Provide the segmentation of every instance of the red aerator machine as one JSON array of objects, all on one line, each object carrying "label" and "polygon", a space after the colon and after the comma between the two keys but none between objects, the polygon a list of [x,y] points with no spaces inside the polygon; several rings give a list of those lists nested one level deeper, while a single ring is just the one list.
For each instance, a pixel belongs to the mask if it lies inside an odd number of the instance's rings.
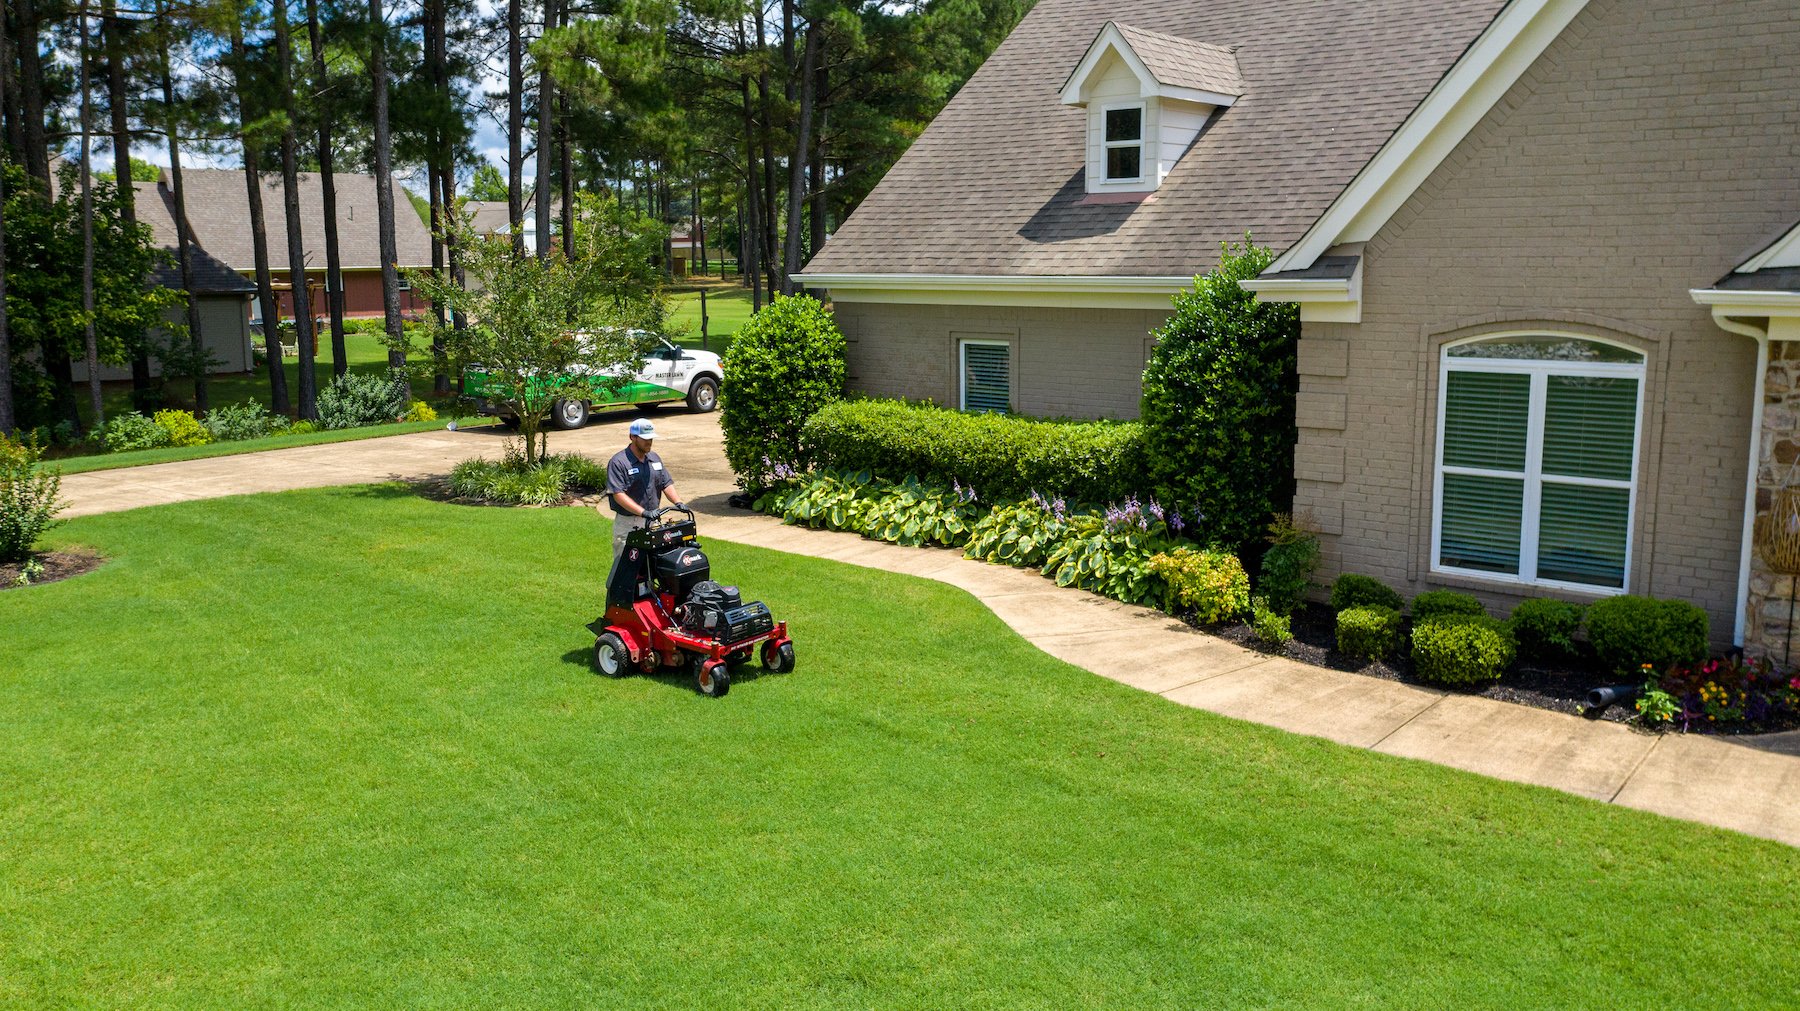
[{"label": "red aerator machine", "polygon": [[790,673],[795,665],[794,647],[784,622],[776,622],[762,601],[743,602],[736,586],[723,586],[711,580],[709,561],[698,545],[695,513],[683,506],[651,512],[647,526],[628,532],[625,546],[608,579],[606,613],[587,626],[597,636],[593,654],[599,673],[614,677],[687,668],[701,694],[718,697],[728,693],[733,668],[759,659],[764,671]]}]

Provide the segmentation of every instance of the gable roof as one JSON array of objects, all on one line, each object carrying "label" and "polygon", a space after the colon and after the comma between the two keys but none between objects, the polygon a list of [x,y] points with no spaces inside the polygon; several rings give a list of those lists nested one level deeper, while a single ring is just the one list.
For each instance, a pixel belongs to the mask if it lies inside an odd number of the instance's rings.
[{"label": "gable roof", "polygon": [[[1505,0],[1365,0],[1351,5],[1306,0],[1041,0],[810,262],[805,274],[883,274],[1191,276],[1213,267],[1221,244],[1251,234],[1258,243],[1284,249],[1302,236],[1502,9]],[[1058,102],[1061,87],[1106,22],[1158,26],[1154,37],[1139,30],[1139,40],[1175,39],[1184,58],[1230,49],[1240,73],[1242,97],[1219,116],[1169,174],[1158,193],[1138,203],[1098,204],[1085,199],[1086,113]]]},{"label": "gable roof", "polygon": [[[244,173],[239,169],[183,169],[185,204],[196,241],[210,253],[240,271],[253,271],[255,262]],[[375,182],[373,175],[334,172],[341,263],[344,269],[379,269],[381,265]],[[429,233],[397,179],[393,184],[396,247],[399,267],[429,267],[431,262]],[[302,237],[309,269],[326,267],[320,175],[316,173],[299,173],[297,178]],[[285,217],[280,173],[264,173],[261,178],[265,223],[271,270],[288,270]]]},{"label": "gable roof", "polygon": [[1118,22],[1111,23],[1159,84],[1240,97],[1244,92],[1243,78],[1232,49],[1171,35],[1155,32]]},{"label": "gable roof", "polygon": [[[152,280],[161,287],[181,288],[181,272],[174,253],[178,246],[178,234],[175,223],[170,194],[156,182],[139,182],[132,183],[134,194],[134,211],[139,222],[150,227],[154,243],[172,253],[170,262],[152,269]],[[196,244],[190,246],[190,258],[194,281],[193,290],[195,294],[228,294],[254,291],[254,285],[243,276]]]}]

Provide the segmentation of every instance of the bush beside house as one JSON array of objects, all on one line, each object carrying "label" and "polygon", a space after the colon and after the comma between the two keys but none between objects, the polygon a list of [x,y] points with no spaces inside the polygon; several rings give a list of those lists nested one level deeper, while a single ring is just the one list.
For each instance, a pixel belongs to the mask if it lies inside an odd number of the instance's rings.
[{"label": "bush beside house", "polygon": [[766,489],[777,477],[805,467],[809,463],[802,442],[802,427],[818,410],[843,398],[845,379],[845,339],[830,314],[814,297],[777,297],[741,327],[722,360],[721,423],[727,458],[742,487],[752,490]]}]

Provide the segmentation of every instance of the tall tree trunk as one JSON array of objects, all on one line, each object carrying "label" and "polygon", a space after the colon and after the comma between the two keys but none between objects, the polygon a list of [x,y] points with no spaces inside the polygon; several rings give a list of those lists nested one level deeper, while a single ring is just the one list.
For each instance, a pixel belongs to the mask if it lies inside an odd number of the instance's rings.
[{"label": "tall tree trunk", "polygon": [[[117,16],[115,0],[104,0],[102,8],[102,27],[106,51],[109,105],[115,178],[117,182],[121,216],[128,226],[136,223],[134,179],[131,170],[131,141],[124,66],[123,34],[125,21]],[[148,344],[139,333],[135,339],[131,360],[133,405],[141,411],[151,407],[152,380]]]},{"label": "tall tree trunk", "polygon": [[[446,232],[444,249],[449,275],[453,283],[461,285],[464,279],[457,240],[457,229],[460,225],[460,216],[457,205],[454,162],[447,159],[440,176],[440,198],[451,226]],[[447,396],[453,392],[453,377],[441,366],[434,378],[434,393]],[[452,328],[458,332],[465,328],[466,320],[461,311],[453,308],[451,314]],[[441,363],[446,359],[441,337],[433,346],[434,357]],[[446,154],[450,150],[446,140]]]},{"label": "tall tree trunk", "polygon": [[[16,64],[13,57],[12,30],[11,26],[17,22],[22,11],[15,11],[10,7],[0,8],[0,79],[0,94],[15,96],[21,94],[16,75]],[[0,101],[0,119],[4,120],[4,143],[12,152],[23,152],[25,145],[23,114],[10,100]]]},{"label": "tall tree trunk", "polygon": [[314,323],[307,280],[306,252],[299,211],[298,148],[296,125],[299,113],[293,96],[291,39],[287,0],[273,0],[273,16],[277,57],[277,92],[281,97],[284,115],[281,149],[283,200],[292,302],[295,319],[298,351],[298,418],[315,421],[318,416],[315,366],[316,352]]},{"label": "tall tree trunk", "polygon": [[570,141],[569,131],[568,106],[566,96],[558,92],[558,113],[556,133],[560,158],[561,179],[560,183],[561,197],[560,219],[563,233],[562,246],[565,257],[572,259],[574,255],[574,202],[573,147]]},{"label": "tall tree trunk", "polygon": [[693,209],[689,246],[691,259],[697,252],[700,276],[707,276],[709,268],[705,235],[700,182],[697,176],[692,185]]},{"label": "tall tree trunk", "polygon": [[789,296],[794,294],[792,275],[800,270],[800,260],[805,187],[808,161],[811,150],[811,132],[815,98],[814,72],[819,56],[823,33],[822,27],[815,22],[807,31],[801,75],[800,105],[794,152],[790,164],[787,223],[783,268],[784,289]]},{"label": "tall tree trunk", "polygon": [[87,0],[82,0],[78,8],[78,81],[80,112],[80,146],[79,159],[83,246],[82,285],[84,354],[92,427],[98,431],[105,423],[95,318],[95,252],[91,154],[92,128],[89,47],[89,8]]},{"label": "tall tree trunk", "polygon": [[744,210],[745,224],[739,229],[743,251],[739,266],[740,275],[751,279],[754,312],[760,309],[762,302],[762,282],[759,264],[761,216],[758,198],[759,192],[754,144],[754,127],[749,80],[746,75],[740,78],[743,117],[746,179],[746,206]]},{"label": "tall tree trunk", "polygon": [[[6,309],[6,282],[5,221],[4,210],[6,198],[4,173],[0,173],[0,435],[11,435],[17,427],[11,375],[11,335]],[[7,89],[11,67],[4,11],[0,13],[0,109],[10,109]]]},{"label": "tall tree trunk", "polygon": [[20,0],[18,10],[19,33],[16,48],[20,69],[21,110],[23,118],[24,163],[27,173],[43,182],[47,189],[50,181],[49,156],[45,126],[42,65],[40,48],[41,26],[38,0]]},{"label": "tall tree trunk", "polygon": [[[535,251],[540,258],[546,257],[551,246],[551,197],[553,184],[552,173],[554,155],[554,86],[547,60],[540,58],[538,62],[538,80],[536,181],[534,189],[536,234]],[[556,0],[543,0],[543,28],[540,39],[555,28]]]},{"label": "tall tree trunk", "polygon": [[[777,165],[773,145],[774,118],[767,65],[764,61],[759,67],[758,90],[762,114],[760,139],[763,164],[761,178],[763,186],[758,198],[762,211],[759,233],[762,242],[757,254],[765,270],[767,287],[771,300],[781,287],[777,280],[779,223],[777,219],[776,182]],[[768,49],[763,6],[758,2],[753,7],[759,53],[766,54]]]},{"label": "tall tree trunk", "polygon": [[508,219],[515,256],[522,256],[525,250],[522,232],[524,218],[523,201],[522,137],[524,128],[521,0],[508,0],[507,12],[508,88]]},{"label": "tall tree trunk", "polygon": [[325,62],[317,0],[306,0],[306,12],[316,92],[313,99],[319,116],[317,154],[320,170],[321,199],[327,262],[326,288],[329,307],[334,376],[341,376],[348,372],[344,320],[346,309],[341,264],[332,144],[332,120],[327,67]]},{"label": "tall tree trunk", "polygon": [[813,148],[809,166],[810,179],[809,190],[809,218],[810,238],[807,261],[817,256],[826,241],[828,230],[828,202],[825,196],[825,139],[829,125],[828,86],[828,68],[824,59],[820,59],[815,75],[814,90],[815,115],[818,121],[813,134]]},{"label": "tall tree trunk", "polygon": [[[244,131],[241,142],[257,292],[265,340],[266,358],[271,390],[271,410],[285,416],[292,410],[282,356],[279,322],[279,307],[273,292],[260,170],[260,146],[246,128],[258,111],[250,103],[250,90],[247,83],[248,59],[241,23],[233,22],[231,43],[235,67],[234,78],[239,108],[239,125]],[[197,319],[197,310],[192,308],[190,256],[184,266],[184,286],[190,293],[190,320]],[[169,100],[169,80],[165,47],[164,80],[165,101]],[[171,155],[174,160],[174,133],[170,128]],[[186,237],[181,242],[183,256],[188,257]],[[197,399],[203,379],[196,377]],[[196,348],[200,348],[197,327],[194,331]],[[179,167],[172,176],[179,187]]]},{"label": "tall tree trunk", "polygon": [[[163,110],[163,125],[170,162],[170,184],[177,235],[177,259],[186,308],[193,372],[196,409],[203,412],[209,408],[206,362],[198,308],[193,296],[192,231],[186,211],[177,115],[175,108],[169,54],[170,45],[167,6],[165,0],[158,0],[156,7],[160,64],[160,81]],[[285,403],[285,385],[281,395]]]},{"label": "tall tree trunk", "polygon": [[385,25],[382,0],[369,0],[370,23],[374,30],[370,64],[374,106],[374,157],[376,181],[379,242],[382,267],[383,305],[391,368],[405,369],[407,356],[402,349],[405,336],[399,301],[396,234],[392,170],[392,139],[389,118],[389,88]]}]

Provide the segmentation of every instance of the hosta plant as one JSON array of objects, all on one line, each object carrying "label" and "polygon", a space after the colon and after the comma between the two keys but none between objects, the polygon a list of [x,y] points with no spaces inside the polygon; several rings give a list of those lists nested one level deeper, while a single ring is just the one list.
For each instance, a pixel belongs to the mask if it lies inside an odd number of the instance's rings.
[{"label": "hosta plant", "polygon": [[1063,535],[1046,555],[1041,571],[1061,586],[1073,586],[1129,603],[1159,603],[1164,589],[1149,566],[1152,557],[1172,550],[1177,546],[1160,520],[1121,523],[1109,521],[1105,514],[1085,513],[1070,516]]},{"label": "hosta plant", "polygon": [[1023,567],[1042,567],[1049,552],[1066,533],[1069,510],[1061,498],[1050,500],[1034,493],[1030,500],[996,508],[974,524],[965,551],[967,557],[985,562]]},{"label": "hosta plant", "polygon": [[973,490],[954,485],[950,488],[925,484],[910,477],[897,484],[876,482],[868,496],[855,503],[851,510],[859,532],[871,538],[914,547],[929,544],[958,547],[966,543],[980,513]]}]

